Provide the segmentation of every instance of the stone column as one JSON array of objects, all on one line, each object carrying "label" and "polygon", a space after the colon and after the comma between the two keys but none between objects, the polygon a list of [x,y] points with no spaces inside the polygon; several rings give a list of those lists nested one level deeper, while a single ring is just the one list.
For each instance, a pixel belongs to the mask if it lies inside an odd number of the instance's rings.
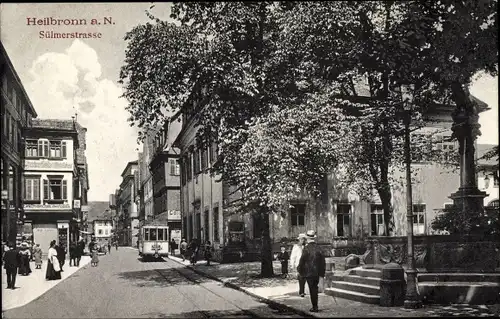
[{"label": "stone column", "polygon": [[453,121],[452,132],[453,130],[453,137],[457,139],[459,143],[460,167],[460,186],[457,192],[453,193],[450,197],[454,202],[454,206],[462,211],[484,211],[483,199],[488,195],[477,188],[475,154],[475,139],[481,134],[479,129],[478,118],[479,118],[477,108],[470,99],[469,95],[465,97],[467,104],[462,105],[458,105],[452,115]]}]

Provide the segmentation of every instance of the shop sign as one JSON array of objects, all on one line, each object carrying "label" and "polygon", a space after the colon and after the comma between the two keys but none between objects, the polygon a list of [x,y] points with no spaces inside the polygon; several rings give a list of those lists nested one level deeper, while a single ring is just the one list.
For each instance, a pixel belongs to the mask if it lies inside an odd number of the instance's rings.
[{"label": "shop sign", "polygon": [[169,221],[174,220],[181,220],[181,212],[177,210],[169,210],[168,213],[168,219]]},{"label": "shop sign", "polygon": [[74,200],[73,203],[73,207],[79,209],[77,208],[81,208],[81,204],[80,200]]}]

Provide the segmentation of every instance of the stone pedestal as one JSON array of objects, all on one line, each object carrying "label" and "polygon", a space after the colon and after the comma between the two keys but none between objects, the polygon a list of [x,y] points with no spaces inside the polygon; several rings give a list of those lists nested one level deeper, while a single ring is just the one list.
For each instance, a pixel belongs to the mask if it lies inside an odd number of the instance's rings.
[{"label": "stone pedestal", "polygon": [[457,84],[452,88],[457,106],[452,115],[453,121],[452,132],[453,130],[453,137],[457,139],[459,144],[460,185],[459,190],[450,196],[454,203],[455,210],[466,212],[484,212],[483,199],[488,195],[484,192],[481,192],[477,187],[477,182],[475,156],[475,140],[480,134],[480,124],[478,124],[478,107],[470,98],[469,93]]}]

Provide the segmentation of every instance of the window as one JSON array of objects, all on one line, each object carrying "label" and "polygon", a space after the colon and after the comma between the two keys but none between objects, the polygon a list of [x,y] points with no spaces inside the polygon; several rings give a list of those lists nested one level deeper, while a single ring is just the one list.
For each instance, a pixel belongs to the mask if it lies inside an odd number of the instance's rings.
[{"label": "window", "polygon": [[40,201],[40,179],[37,177],[30,177],[26,176],[25,179],[25,200],[30,201]]},{"label": "window", "polygon": [[175,176],[181,175],[180,174],[180,165],[179,160],[174,159],[170,159],[170,175]]},{"label": "window", "polygon": [[213,231],[214,233],[213,238],[214,242],[218,242],[220,241],[219,236],[219,207],[214,207],[213,210]]},{"label": "window", "polygon": [[9,201],[13,201],[14,197],[14,180],[12,176],[10,177],[9,178],[9,184],[8,188],[9,196]]},{"label": "window", "polygon": [[66,142],[62,141],[50,141],[50,155],[49,153],[50,158],[66,158]]},{"label": "window", "polygon": [[157,235],[157,229],[153,228],[151,229],[149,229],[150,236],[149,240],[154,241],[156,241],[158,236]]},{"label": "window", "polygon": [[205,146],[202,150],[201,148],[201,168],[202,170],[206,170],[208,167],[208,154],[207,149]]},{"label": "window", "polygon": [[413,231],[415,235],[423,235],[425,232],[425,215],[426,205],[424,204],[414,204],[413,207]]},{"label": "window", "polygon": [[38,156],[41,157],[48,157],[49,155],[49,141],[47,140],[38,140]]},{"label": "window", "polygon": [[351,206],[350,204],[338,203],[337,206],[337,236],[351,236]]},{"label": "window", "polygon": [[47,180],[44,180],[44,200],[63,200],[67,199],[67,182],[66,180],[58,179],[51,179]]},{"label": "window", "polygon": [[25,156],[28,157],[38,157],[38,141],[36,140],[26,140],[26,144],[25,150],[26,148]]},{"label": "window", "polygon": [[455,162],[458,155],[458,144],[456,140],[452,140],[451,136],[443,135],[436,135],[432,137],[432,150],[437,151],[443,161],[448,162]]},{"label": "window", "polygon": [[371,235],[374,236],[384,236],[385,234],[384,218],[383,213],[383,209],[382,205],[371,205]]},{"label": "window", "polygon": [[209,219],[209,212],[210,211],[206,210],[204,212],[204,238],[205,242],[210,240],[209,231],[210,226]]},{"label": "window", "polygon": [[186,158],[187,157],[183,156],[180,161],[180,170],[181,186],[184,186],[186,183]]},{"label": "window", "polygon": [[148,241],[150,237],[149,234],[149,230],[148,228],[144,228],[143,231],[144,234],[143,235],[145,241]]},{"label": "window", "polygon": [[109,234],[109,230],[107,229],[105,229],[105,236],[108,236]]},{"label": "window", "polygon": [[201,163],[200,161],[201,149],[199,148],[195,150],[193,154],[194,156],[193,163],[194,169],[194,173],[196,174],[200,173],[201,169]]},{"label": "window", "polygon": [[212,143],[210,149],[210,162],[213,164],[217,159],[217,145],[214,143]]},{"label": "window", "polygon": [[264,222],[262,218],[261,214],[257,213],[253,215],[253,238],[262,238],[263,222]]},{"label": "window", "polygon": [[7,134],[8,140],[11,141],[12,137],[12,119],[10,115],[7,115],[7,131],[8,129]]},{"label": "window", "polygon": [[291,225],[294,226],[305,226],[305,204],[293,204],[291,208],[290,209]]},{"label": "window", "polygon": [[186,168],[187,176],[186,174],[187,180],[188,181],[190,181],[192,178],[192,154],[194,153],[189,152],[187,156]]},{"label": "window", "polygon": [[498,171],[499,170],[495,171],[493,175],[494,187],[499,187],[499,176]]},{"label": "window", "polygon": [[17,125],[16,121],[12,121],[12,141],[14,148],[15,151],[18,151],[17,136]]}]

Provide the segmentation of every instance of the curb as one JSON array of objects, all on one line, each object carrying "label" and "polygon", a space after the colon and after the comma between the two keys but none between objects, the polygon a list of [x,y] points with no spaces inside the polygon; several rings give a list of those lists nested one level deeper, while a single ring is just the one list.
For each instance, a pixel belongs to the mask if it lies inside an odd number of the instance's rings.
[{"label": "curb", "polygon": [[311,313],[298,309],[297,309],[271,299],[260,296],[232,283],[221,279],[215,276],[195,268],[194,266],[186,265],[181,262],[171,258],[169,259],[174,261],[189,269],[198,274],[208,278],[222,283],[226,287],[240,291],[272,307],[283,311],[292,312],[297,314],[305,318],[318,318]]}]

